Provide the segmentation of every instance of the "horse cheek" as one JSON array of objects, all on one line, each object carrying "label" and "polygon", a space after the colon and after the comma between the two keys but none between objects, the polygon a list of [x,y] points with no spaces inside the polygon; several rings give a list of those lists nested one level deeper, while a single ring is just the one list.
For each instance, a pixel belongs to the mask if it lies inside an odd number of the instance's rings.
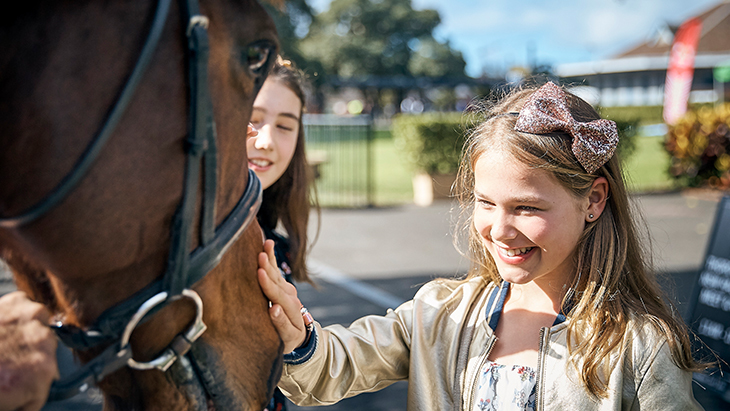
[{"label": "horse cheek", "polygon": [[256,277],[256,257],[263,248],[261,232],[257,224],[253,224],[224,257],[219,266],[213,271],[196,287],[205,301],[204,318],[209,328],[203,338],[203,348],[196,351],[214,374],[217,381],[225,381],[225,388],[221,394],[228,392],[243,404],[247,404],[249,408],[259,410],[270,397],[282,371],[283,344],[270,319],[268,312],[268,301],[261,290]]}]

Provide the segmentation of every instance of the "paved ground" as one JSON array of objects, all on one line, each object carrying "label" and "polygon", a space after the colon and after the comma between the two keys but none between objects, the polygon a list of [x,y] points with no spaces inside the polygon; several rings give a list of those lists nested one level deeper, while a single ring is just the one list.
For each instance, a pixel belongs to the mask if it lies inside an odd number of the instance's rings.
[{"label": "paved ground", "polygon": [[[365,314],[383,314],[386,309],[412,297],[419,286],[435,277],[459,275],[469,266],[452,245],[451,202],[439,202],[424,208],[408,205],[399,207],[358,210],[323,210],[319,238],[310,256],[318,288],[299,286],[301,299],[317,319],[324,324],[338,323],[347,324]],[[692,192],[636,196],[636,205],[646,215],[646,228],[652,238],[656,264],[665,277],[663,281],[681,310],[685,309],[696,274],[703,259],[719,196],[699,191]],[[404,410],[407,383],[401,382],[377,393],[361,395],[332,406],[317,409],[362,411],[367,410]],[[48,406],[43,410],[99,410],[93,399]],[[697,390],[695,394],[707,410],[727,410],[729,405]],[[12,287],[0,280],[0,293]],[[316,409],[290,405],[290,410]]]}]

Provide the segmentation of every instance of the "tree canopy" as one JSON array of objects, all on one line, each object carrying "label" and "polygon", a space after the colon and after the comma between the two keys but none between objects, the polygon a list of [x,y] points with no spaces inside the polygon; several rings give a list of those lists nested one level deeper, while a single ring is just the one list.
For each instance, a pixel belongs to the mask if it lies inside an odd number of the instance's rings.
[{"label": "tree canopy", "polygon": [[464,77],[465,62],[461,53],[451,48],[448,42],[442,43],[433,38],[433,32],[440,22],[440,16],[436,10],[414,10],[410,0],[333,0],[328,10],[312,17],[308,32],[295,48],[305,61],[298,62],[305,68],[325,71],[325,75],[346,78],[370,76],[442,77],[446,76]]},{"label": "tree canopy", "polygon": [[[309,59],[302,55],[299,49],[299,43],[301,39],[306,33],[306,28],[311,24],[314,13],[306,0],[287,0],[283,9],[271,3],[263,3],[269,14],[273,19],[277,29],[280,46],[280,52],[285,58],[293,60],[299,66],[310,66]],[[303,29],[305,33],[300,33]]]}]

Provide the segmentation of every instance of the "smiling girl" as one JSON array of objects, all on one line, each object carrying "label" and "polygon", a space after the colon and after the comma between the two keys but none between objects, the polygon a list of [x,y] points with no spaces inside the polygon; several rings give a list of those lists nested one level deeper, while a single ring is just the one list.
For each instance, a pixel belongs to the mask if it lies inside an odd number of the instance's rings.
[{"label": "smiling girl", "polygon": [[259,258],[259,282],[273,304],[269,313],[285,344],[285,369],[279,388],[299,405],[329,404],[359,393],[377,390],[399,380],[408,380],[408,410],[585,410],[592,409],[701,410],[692,393],[692,371],[700,368],[691,356],[689,338],[681,318],[667,306],[647,262],[648,255],[638,237],[615,150],[619,140],[615,123],[601,119],[589,104],[549,82],[541,88],[517,90],[484,112],[485,119],[472,132],[466,144],[459,175],[458,194],[473,265],[465,281],[435,280],[422,287],[413,299],[382,316],[364,316],[349,327],[306,324],[296,291],[277,274],[270,241]]},{"label": "smiling girl", "polygon": [[[247,144],[249,166],[262,182],[263,200],[258,216],[258,220],[267,238],[274,240],[276,245],[276,256],[281,270],[287,280],[309,281],[306,271],[305,258],[308,244],[307,231],[311,206],[310,188],[311,178],[306,160],[304,130],[302,122],[305,100],[300,72],[288,61],[279,57],[254,101],[251,123],[254,130],[249,130]],[[285,231],[286,237],[275,230],[279,222]]]},{"label": "smiling girl", "polygon": [[[248,167],[254,171],[261,182],[263,190],[263,201],[257,217],[266,237],[274,242],[274,253],[278,262],[278,274],[288,281],[309,281],[305,261],[308,244],[307,229],[312,201],[316,206],[316,200],[310,197],[310,187],[311,179],[305,155],[305,139],[302,119],[305,103],[301,74],[290,62],[279,57],[258,94],[254,102],[247,139]],[[283,411],[287,409],[284,397],[278,389],[265,410],[272,411]],[[276,230],[279,224],[285,229],[284,235]]]}]

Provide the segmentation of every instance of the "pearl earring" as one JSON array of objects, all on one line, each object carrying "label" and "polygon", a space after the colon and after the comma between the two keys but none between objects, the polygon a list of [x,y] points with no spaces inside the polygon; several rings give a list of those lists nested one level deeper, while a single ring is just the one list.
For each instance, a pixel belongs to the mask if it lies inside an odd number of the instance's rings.
[{"label": "pearl earring", "polygon": [[593,214],[589,214],[589,219],[591,219],[591,221],[594,217],[594,215]]}]

